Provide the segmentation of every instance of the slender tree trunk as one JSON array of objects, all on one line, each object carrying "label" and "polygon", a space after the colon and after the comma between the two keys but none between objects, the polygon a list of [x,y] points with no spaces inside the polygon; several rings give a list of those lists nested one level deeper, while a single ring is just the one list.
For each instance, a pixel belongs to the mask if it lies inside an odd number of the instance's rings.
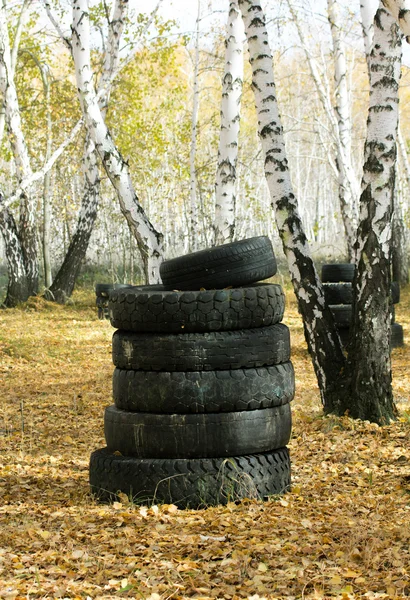
[{"label": "slender tree trunk", "polygon": [[199,27],[201,7],[201,0],[198,0],[197,11],[194,62],[193,79],[193,101],[191,121],[191,139],[189,160],[190,172],[190,208],[189,229],[190,248],[193,252],[198,249],[199,229],[199,218],[197,186],[196,161],[197,137],[197,130],[199,103],[199,82],[198,78],[199,64]]},{"label": "slender tree trunk", "polygon": [[291,0],[287,0],[290,11],[298,32],[299,37],[308,62],[311,74],[316,86],[321,104],[329,122],[334,140],[334,150],[336,157],[339,186],[339,199],[340,211],[345,232],[347,252],[348,257],[352,259],[354,255],[354,226],[352,216],[353,211],[354,213],[353,203],[356,203],[359,196],[359,185],[352,166],[350,154],[346,154],[344,146],[340,138],[339,129],[339,122],[332,105],[329,94],[322,81],[318,67],[312,56],[307,43],[297,15],[291,3]]},{"label": "slender tree trunk", "polygon": [[240,109],[243,81],[243,51],[244,31],[243,22],[239,9],[237,0],[231,0],[230,4],[226,38],[225,65],[222,83],[221,123],[215,190],[215,244],[223,244],[233,241],[235,226],[236,189],[236,173],[240,120]]},{"label": "slender tree trunk", "polygon": [[[331,29],[333,44],[335,71],[335,94],[336,98],[335,109],[338,131],[338,145],[337,158],[340,206],[346,206],[346,213],[354,211],[358,197],[352,195],[353,185],[357,188],[357,181],[352,185],[347,181],[348,174],[345,165],[346,158],[350,163],[351,151],[351,139],[352,133],[350,113],[350,104],[347,83],[347,71],[344,45],[341,33],[341,26],[340,7],[337,0],[328,0],[328,17]],[[345,217],[345,229],[347,240],[348,262],[354,262],[354,234],[352,222]],[[350,166],[351,172],[354,169]]]},{"label": "slender tree trunk", "polygon": [[95,150],[95,146],[91,139],[87,135],[86,146],[83,159],[84,165],[84,189],[80,213],[78,219],[76,230],[71,238],[69,247],[67,251],[63,262],[50,287],[47,297],[54,300],[59,303],[65,303],[72,294],[75,284],[85,257],[96,218],[98,209],[100,185],[98,162],[98,156]]},{"label": "slender tree trunk", "polygon": [[[51,217],[50,194],[51,172],[50,170],[44,175],[43,190],[43,234],[42,238],[43,254],[44,276],[44,285],[46,289],[50,288],[52,281],[50,247],[50,235]],[[50,83],[48,75],[48,68],[44,65],[39,65],[41,72],[43,84],[45,100],[46,117],[47,121],[47,138],[45,162],[50,159],[52,152],[52,122],[50,102]]]},{"label": "slender tree trunk", "polygon": [[[63,262],[50,287],[50,297],[60,303],[65,303],[72,293],[87,251],[89,242],[94,226],[98,211],[100,191],[100,182],[98,164],[98,154],[94,144],[88,134],[84,146],[83,166],[84,184],[82,202],[76,228]],[[105,116],[110,96],[112,77],[118,65],[119,57],[119,49],[124,23],[124,18],[127,8],[127,3],[122,0],[116,0],[112,18],[109,24],[108,36],[102,75],[99,82],[98,91],[102,93],[98,100],[102,116]]]},{"label": "slender tree trunk", "polygon": [[109,132],[100,109],[93,85],[93,76],[90,64],[90,38],[88,4],[87,0],[73,0],[73,23],[72,27],[73,39],[73,54],[78,92],[81,106],[89,132],[109,178],[117,193],[122,211],[136,239],[143,259],[145,275],[148,282],[157,282],[159,278],[159,266],[163,254],[162,234],[158,233],[148,219],[139,202],[130,177],[128,166],[115,145]]},{"label": "slender tree trunk", "polygon": [[[11,62],[11,55],[5,7],[0,7],[0,88],[2,92],[5,111],[5,118],[8,130],[10,142],[16,168],[17,179],[19,184],[25,179],[32,176],[32,172],[28,153],[21,125],[20,111],[15,87]],[[20,197],[20,218],[18,230],[19,242],[19,247],[22,253],[21,263],[24,264],[27,280],[27,288],[11,282],[9,289],[28,289],[29,296],[38,292],[38,273],[37,240],[35,221],[35,204],[34,197],[28,193],[23,192]],[[5,243],[12,239],[15,232],[12,232],[4,237]],[[10,223],[10,219],[6,219],[1,226],[3,230]],[[13,277],[16,272],[15,268],[9,268],[9,275]],[[15,250],[6,252],[6,256],[12,256]],[[6,303],[11,305],[12,299],[7,298]],[[20,301],[26,300],[26,297],[20,297]]]},{"label": "slender tree trunk", "polygon": [[2,204],[3,196],[0,192],[0,231],[3,237],[5,244],[5,250],[8,269],[8,284],[6,298],[4,302],[4,307],[11,307],[16,306],[19,302],[27,300],[29,293],[27,277],[20,240],[16,224],[12,215],[6,207]]},{"label": "slender tree trunk", "polygon": [[390,306],[391,222],[395,179],[396,149],[396,140],[398,121],[398,92],[401,63],[401,41],[399,29],[393,17],[383,8],[378,8],[374,23],[374,43],[370,58],[370,100],[367,135],[365,146],[364,167],[360,205],[360,221],[356,246],[357,261],[354,285],[352,337],[348,357],[351,385],[351,394],[346,396],[345,408],[352,417],[384,423],[390,422],[396,415],[391,383],[390,336],[391,329]]},{"label": "slender tree trunk", "polygon": [[305,334],[319,385],[325,412],[337,411],[344,393],[343,384],[339,385],[346,362],[331,313],[325,302],[323,288],[311,256],[309,247],[299,214],[297,201],[293,193],[285,150],[283,131],[277,103],[272,62],[264,16],[259,0],[238,0],[242,12],[249,49],[249,58],[252,70],[252,81],[258,118],[258,128],[263,147],[265,172],[271,197],[271,204],[276,216],[276,221],[298,303],[299,310],[303,316]]}]

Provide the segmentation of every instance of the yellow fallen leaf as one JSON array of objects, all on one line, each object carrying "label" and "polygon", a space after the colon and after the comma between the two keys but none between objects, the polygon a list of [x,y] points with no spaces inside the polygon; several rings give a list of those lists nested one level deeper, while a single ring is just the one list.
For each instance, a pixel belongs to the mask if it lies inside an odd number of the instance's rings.
[{"label": "yellow fallen leaf", "polygon": [[84,554],[84,551],[80,550],[76,550],[72,552],[71,556],[73,559],[77,559],[81,558]]},{"label": "yellow fallen leaf", "polygon": [[265,572],[269,571],[268,570],[268,568],[266,564],[262,562],[260,563],[259,563],[258,567],[258,571]]},{"label": "yellow fallen leaf", "polygon": [[342,573],[345,578],[356,578],[360,576],[361,574],[361,573],[348,569]]},{"label": "yellow fallen leaf", "polygon": [[330,580],[330,584],[334,586],[338,586],[341,585],[342,581],[342,578],[338,575],[334,575]]}]

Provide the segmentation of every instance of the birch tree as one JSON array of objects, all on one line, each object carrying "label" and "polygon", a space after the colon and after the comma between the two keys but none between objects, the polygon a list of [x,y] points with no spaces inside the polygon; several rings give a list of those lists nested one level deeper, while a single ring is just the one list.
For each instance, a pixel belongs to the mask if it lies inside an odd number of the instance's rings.
[{"label": "birch tree", "polygon": [[193,72],[193,93],[191,123],[191,137],[189,161],[190,177],[189,234],[191,251],[195,251],[198,249],[199,225],[199,215],[197,193],[196,155],[197,145],[197,132],[199,101],[199,27],[201,15],[201,0],[197,0],[197,13],[195,33],[195,42]]},{"label": "birch tree", "polygon": [[360,203],[360,221],[356,244],[357,260],[354,284],[353,311],[353,333],[349,350],[349,363],[351,374],[350,386],[354,396],[346,397],[346,408],[351,416],[381,422],[389,422],[395,414],[391,382],[390,337],[391,325],[390,313],[391,223],[395,180],[396,146],[398,119],[398,92],[401,64],[401,36],[395,20],[387,10],[379,8],[374,19],[374,41],[370,57],[370,100]]},{"label": "birch tree", "polygon": [[[394,193],[392,221],[392,254],[391,258],[392,268],[392,276],[393,280],[398,281],[402,286],[409,282],[408,241],[401,208],[398,193]],[[377,7],[373,0],[361,0],[360,7],[366,59],[368,67],[369,81],[371,80],[371,53],[373,44],[374,30],[373,22]],[[396,178],[400,167],[405,173],[410,172],[409,162],[399,121],[397,136],[399,161],[396,162]]]},{"label": "birch tree", "polygon": [[240,120],[240,109],[243,81],[243,54],[244,28],[237,0],[230,1],[225,48],[225,63],[222,84],[221,121],[215,189],[215,244],[223,244],[233,241],[235,226],[236,189],[236,167],[238,152],[238,147]]},{"label": "birch tree", "polygon": [[[359,185],[351,161],[351,143],[350,138],[351,134],[350,119],[348,114],[349,106],[346,81],[346,70],[343,46],[340,33],[340,23],[336,22],[338,12],[335,0],[327,0],[332,14],[330,18],[334,46],[335,64],[336,106],[333,108],[327,89],[322,80],[320,70],[308,46],[300,20],[292,4],[291,0],[287,0],[290,12],[297,29],[302,48],[306,56],[310,71],[317,90],[320,101],[328,120],[333,141],[339,189],[339,198],[340,210],[345,232],[348,259],[352,261],[354,256],[354,232],[355,228],[353,216],[359,195]],[[345,117],[348,117],[347,123],[343,122]]]},{"label": "birch tree", "polygon": [[[81,267],[83,263],[97,216],[100,192],[100,181],[98,153],[88,131],[84,144],[83,165],[83,196],[75,232],[71,239],[70,244],[62,264],[55,277],[46,294],[49,298],[61,303],[65,302],[71,295]],[[104,63],[98,87],[99,98],[98,102],[103,118],[105,115],[109,101],[111,84],[114,73],[118,66],[119,58],[119,49],[124,23],[125,3],[116,1],[112,16],[108,23],[108,31]],[[63,37],[65,44],[72,54],[71,42]],[[49,17],[53,18],[50,7],[46,2],[46,7]],[[57,26],[57,30],[61,32],[61,28]],[[55,26],[57,21],[53,20]]]},{"label": "birch tree", "polygon": [[326,412],[336,412],[340,403],[340,387],[339,380],[346,363],[331,312],[325,302],[323,288],[312,258],[309,246],[299,214],[298,203],[292,187],[285,148],[282,123],[277,102],[272,63],[273,60],[269,44],[264,14],[259,0],[238,0],[243,17],[249,52],[249,59],[252,71],[252,82],[258,119],[258,129],[263,149],[265,174],[271,197],[271,206],[273,210],[297,301],[299,310],[303,318],[305,335],[318,381],[322,399]]},{"label": "birch tree", "polygon": [[[13,306],[18,302],[27,300],[28,296],[37,293],[39,272],[38,266],[36,228],[35,217],[35,198],[29,191],[22,191],[19,199],[20,203],[20,216],[18,227],[10,210],[3,207],[0,214],[2,220],[1,227],[5,243],[8,266],[8,287],[5,306]],[[0,87],[3,97],[4,116],[15,165],[17,184],[21,183],[32,176],[32,171],[26,143],[22,129],[20,111],[14,80],[14,70],[9,38],[6,7],[4,3],[0,7]],[[20,257],[16,256],[21,253]]]},{"label": "birch tree", "polygon": [[146,280],[151,283],[159,281],[159,265],[162,259],[163,247],[163,236],[152,226],[140,204],[130,176],[128,166],[115,144],[107,127],[99,106],[97,95],[94,90],[93,77],[90,60],[90,30],[88,6],[87,0],[73,0],[72,43],[76,79],[80,103],[90,136],[94,143],[105,170],[117,194],[121,209],[138,244],[143,261]]},{"label": "birch tree", "polygon": [[[395,129],[397,125],[397,94],[400,69],[399,51],[400,39],[387,11],[378,9],[378,50],[372,56],[372,94],[369,112],[369,129],[367,137],[359,231],[357,246],[358,266],[355,283],[353,338],[347,361],[343,353],[330,310],[326,308],[322,286],[314,266],[298,211],[297,201],[291,186],[283,138],[283,131],[276,99],[272,62],[264,16],[259,0],[240,0],[239,4],[243,15],[248,43],[259,129],[265,161],[265,171],[277,224],[298,304],[304,323],[305,335],[317,377],[325,412],[333,412],[340,415],[347,411],[354,417],[385,423],[395,418],[395,407],[392,399],[389,348],[389,289],[390,214],[394,181],[395,143]],[[369,315],[364,314],[370,305]]]}]

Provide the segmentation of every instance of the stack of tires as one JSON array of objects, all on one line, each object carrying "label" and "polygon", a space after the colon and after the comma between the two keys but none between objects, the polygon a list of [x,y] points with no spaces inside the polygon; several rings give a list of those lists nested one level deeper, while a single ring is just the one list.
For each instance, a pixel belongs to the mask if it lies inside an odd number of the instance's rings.
[{"label": "stack of tires", "polygon": [[90,461],[90,480],[92,492],[102,500],[110,500],[120,491],[135,501],[173,503],[182,508],[195,508],[238,500],[245,497],[264,498],[285,492],[290,487],[290,460],[287,445],[291,431],[290,405],[295,389],[288,328],[281,322],[284,311],[284,296],[280,285],[254,282],[268,278],[276,273],[276,263],[269,238],[261,236],[191,254],[164,262],[160,268],[164,286],[145,286],[112,291],[109,307],[112,326],[118,328],[113,337],[113,396],[115,404],[106,409],[104,426],[107,447],[93,452]]},{"label": "stack of tires", "polygon": [[102,319],[109,318],[109,312],[108,308],[109,296],[111,292],[115,289],[125,288],[129,286],[126,284],[117,284],[99,283],[95,283],[96,304],[98,312],[98,318],[102,320]]},{"label": "stack of tires", "polygon": [[[325,295],[325,299],[333,314],[342,344],[346,346],[349,340],[350,326],[352,315],[352,302],[353,298],[352,285],[355,269],[355,265],[351,263],[335,263],[322,265],[322,279]],[[395,317],[394,304],[398,303],[400,299],[400,288],[398,282],[392,282],[391,287],[391,347],[394,348],[404,345],[403,328],[400,324],[395,322]]]}]

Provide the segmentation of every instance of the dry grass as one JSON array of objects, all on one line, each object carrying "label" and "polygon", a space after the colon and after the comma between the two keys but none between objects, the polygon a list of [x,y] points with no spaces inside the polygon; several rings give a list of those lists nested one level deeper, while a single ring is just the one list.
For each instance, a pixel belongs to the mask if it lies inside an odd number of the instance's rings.
[{"label": "dry grass", "polygon": [[142,508],[124,502],[105,507],[95,504],[88,491],[88,461],[91,451],[103,445],[103,408],[110,403],[112,366],[110,352],[112,329],[107,321],[98,321],[92,295],[76,294],[73,305],[63,308],[36,298],[19,309],[0,311],[0,498],[0,599],[52,598],[210,598],[402,598],[410,596],[410,378],[410,289],[397,307],[396,320],[405,326],[406,346],[393,352],[395,396],[402,414],[399,422],[385,428],[344,418],[323,417],[316,382],[303,339],[302,326],[289,293],[286,322],[291,328],[298,390],[293,405],[294,429],[290,447],[293,466],[293,490],[288,496],[265,503],[251,501],[199,511],[179,511],[171,506]]}]

